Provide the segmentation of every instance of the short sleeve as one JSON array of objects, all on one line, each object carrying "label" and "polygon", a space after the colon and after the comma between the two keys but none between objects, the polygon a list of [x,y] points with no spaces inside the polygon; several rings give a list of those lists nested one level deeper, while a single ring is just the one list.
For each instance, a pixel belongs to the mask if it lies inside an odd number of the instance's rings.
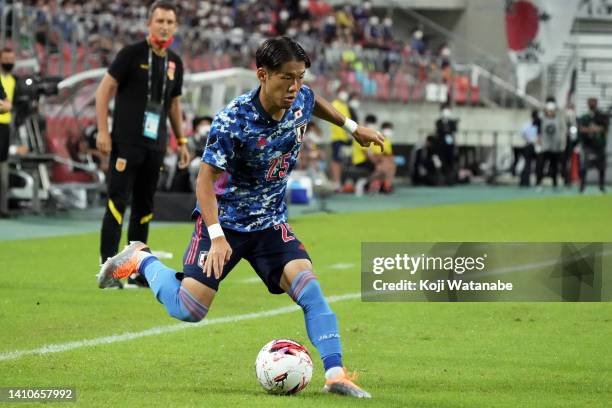
[{"label": "short sleeve", "polygon": [[228,126],[223,119],[221,114],[221,118],[217,117],[212,123],[207,142],[202,158],[202,161],[222,170],[227,170],[233,158],[234,154],[233,144],[234,145],[232,134]]},{"label": "short sleeve", "polygon": [[304,93],[305,98],[304,100],[304,106],[311,110],[314,109],[315,101],[315,96],[314,91],[307,86],[303,85],[301,89]]},{"label": "short sleeve", "polygon": [[182,60],[178,57],[176,63],[177,64],[176,77],[176,81],[172,91],[172,98],[177,97],[182,95],[183,76],[184,70]]},{"label": "short sleeve", "polygon": [[108,72],[118,83],[122,83],[126,78],[131,66],[133,57],[133,52],[129,52],[131,47],[128,46],[121,49],[109,67]]}]

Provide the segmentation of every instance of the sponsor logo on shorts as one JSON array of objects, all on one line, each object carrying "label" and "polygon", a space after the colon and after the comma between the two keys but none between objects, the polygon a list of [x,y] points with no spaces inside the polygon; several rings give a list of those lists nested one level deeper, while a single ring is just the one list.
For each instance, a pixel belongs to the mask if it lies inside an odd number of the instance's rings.
[{"label": "sponsor logo on shorts", "polygon": [[208,251],[201,251],[198,257],[198,261],[197,264],[202,270],[204,267],[204,266],[208,253]]}]

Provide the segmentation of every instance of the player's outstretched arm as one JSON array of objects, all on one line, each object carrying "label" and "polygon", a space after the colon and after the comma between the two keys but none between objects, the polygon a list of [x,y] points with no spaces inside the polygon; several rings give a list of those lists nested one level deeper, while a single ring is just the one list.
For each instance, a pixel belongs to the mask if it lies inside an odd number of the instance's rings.
[{"label": "player's outstretched arm", "polygon": [[201,163],[196,186],[196,194],[202,216],[207,227],[211,238],[211,246],[203,268],[205,273],[209,277],[212,272],[217,279],[221,277],[224,265],[230,258],[232,250],[225,237],[219,224],[217,199],[214,193],[214,183],[216,179],[222,172],[222,171],[206,163]]},{"label": "player's outstretched arm", "polygon": [[315,105],[313,113],[315,116],[341,127],[351,134],[356,141],[362,146],[369,147],[371,143],[378,145],[384,151],[384,136],[377,130],[360,126],[355,122],[347,118],[334,108],[332,104],[318,95],[315,95]]}]

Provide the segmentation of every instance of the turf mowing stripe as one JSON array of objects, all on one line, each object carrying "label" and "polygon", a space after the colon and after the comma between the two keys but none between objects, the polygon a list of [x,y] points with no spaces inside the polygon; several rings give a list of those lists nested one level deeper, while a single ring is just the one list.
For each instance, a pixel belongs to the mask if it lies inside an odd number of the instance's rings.
[{"label": "turf mowing stripe", "polygon": [[[31,355],[43,355],[68,351],[85,347],[89,347],[126,341],[144,337],[176,332],[191,328],[197,328],[203,326],[228,323],[232,323],[240,321],[281,315],[301,310],[297,305],[284,307],[261,312],[222,317],[209,319],[205,319],[198,323],[182,323],[169,326],[163,326],[151,328],[140,332],[128,332],[121,334],[59,344],[46,345],[35,349],[25,350],[18,350],[0,354],[0,361],[6,361],[18,359]],[[362,293],[350,293],[342,295],[330,296],[326,299],[331,303],[360,298]]]},{"label": "turf mowing stripe", "polygon": [[[131,340],[143,337],[175,332],[190,328],[195,328],[208,325],[231,323],[240,321],[280,315],[300,310],[298,306],[293,305],[261,312],[207,319],[195,324],[183,323],[167,326],[156,327],[139,332],[129,332],[118,335],[107,336],[92,339],[53,345],[47,345],[36,349],[26,350],[18,350],[11,352],[0,354],[0,362],[17,359],[30,355],[43,355],[53,353],[62,352],[84,347],[88,347]],[[543,267],[552,266],[559,262],[559,258],[537,262],[495,269],[484,274],[481,276],[501,275],[506,273]],[[327,297],[328,303],[332,303],[361,297],[362,293],[351,293],[347,294]],[[605,257],[610,256],[612,252],[608,251],[604,251],[601,256]]]}]

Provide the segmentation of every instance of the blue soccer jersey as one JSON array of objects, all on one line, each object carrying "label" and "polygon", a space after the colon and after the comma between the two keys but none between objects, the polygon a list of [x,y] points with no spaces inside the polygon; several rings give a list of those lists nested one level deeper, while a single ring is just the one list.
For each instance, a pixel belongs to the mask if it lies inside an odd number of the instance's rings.
[{"label": "blue soccer jersey", "polygon": [[284,199],[288,177],[296,163],[308,122],[311,118],[315,102],[313,91],[306,86],[302,86],[294,102],[280,121],[275,121],[263,108],[259,100],[259,88],[237,97],[222,111],[215,118],[212,124],[202,161],[225,171],[215,183],[215,192],[219,206],[219,221],[223,227],[238,231],[259,231],[287,221],[287,209]]}]

